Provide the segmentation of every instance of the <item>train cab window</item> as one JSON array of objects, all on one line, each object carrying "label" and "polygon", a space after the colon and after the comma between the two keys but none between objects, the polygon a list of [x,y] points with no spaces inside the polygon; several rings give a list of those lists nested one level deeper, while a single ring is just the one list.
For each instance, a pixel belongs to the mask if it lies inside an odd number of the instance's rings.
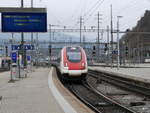
[{"label": "train cab window", "polygon": [[81,57],[81,51],[79,47],[74,48],[70,47],[68,47],[67,50],[67,57],[70,62],[80,62],[81,60],[82,55]]}]

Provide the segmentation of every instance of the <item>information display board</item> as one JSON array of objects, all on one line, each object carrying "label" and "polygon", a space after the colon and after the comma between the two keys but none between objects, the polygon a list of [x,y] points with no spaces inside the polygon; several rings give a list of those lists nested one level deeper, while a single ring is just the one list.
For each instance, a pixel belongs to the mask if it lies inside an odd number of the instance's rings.
[{"label": "information display board", "polygon": [[47,13],[35,13],[19,12],[2,12],[2,32],[47,32]]}]

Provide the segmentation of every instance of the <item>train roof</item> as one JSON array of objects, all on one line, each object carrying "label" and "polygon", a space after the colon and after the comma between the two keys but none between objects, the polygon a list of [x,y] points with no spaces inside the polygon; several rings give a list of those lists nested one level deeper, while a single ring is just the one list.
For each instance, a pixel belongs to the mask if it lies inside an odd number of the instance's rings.
[{"label": "train roof", "polygon": [[83,47],[79,46],[66,46],[63,48],[70,48],[74,49],[79,48],[81,49]]}]

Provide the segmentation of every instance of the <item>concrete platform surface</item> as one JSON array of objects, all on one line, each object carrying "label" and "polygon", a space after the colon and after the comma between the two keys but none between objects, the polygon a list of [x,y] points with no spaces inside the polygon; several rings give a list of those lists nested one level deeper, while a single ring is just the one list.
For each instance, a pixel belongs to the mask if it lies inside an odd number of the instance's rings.
[{"label": "concrete platform surface", "polygon": [[120,68],[118,71],[116,67],[115,68],[107,67],[94,66],[90,67],[92,66],[89,66],[89,69],[96,70],[110,74],[113,74],[114,75],[123,77],[135,80],[140,81],[147,83],[150,83],[150,67],[149,69],[147,64],[145,67],[141,68]]},{"label": "concrete platform surface", "polygon": [[[130,63],[126,63],[125,65],[123,64],[119,67],[124,68],[150,68],[150,63],[134,63],[136,64]],[[93,63],[94,66],[100,66],[105,67],[103,66],[107,67],[111,67],[113,66],[109,63],[110,64],[102,63]],[[117,67],[117,63],[116,63],[112,65],[115,67]]]},{"label": "concrete platform surface", "polygon": [[14,83],[8,83],[8,82],[10,78],[9,76],[10,72],[6,72],[0,73],[0,96],[2,96],[2,100],[0,100],[0,113],[63,113],[63,111],[62,109],[56,101],[51,93],[49,88],[48,85],[48,76],[50,69],[46,68],[37,68],[35,72],[31,73],[28,77],[21,80],[17,81]]}]

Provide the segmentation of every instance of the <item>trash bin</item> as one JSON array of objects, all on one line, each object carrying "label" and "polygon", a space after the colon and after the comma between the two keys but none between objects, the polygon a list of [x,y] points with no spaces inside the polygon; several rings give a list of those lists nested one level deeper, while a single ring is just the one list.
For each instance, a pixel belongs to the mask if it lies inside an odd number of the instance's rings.
[{"label": "trash bin", "polygon": [[14,62],[11,66],[11,80],[15,80],[19,77],[16,76],[18,75],[17,64],[15,63]]}]

